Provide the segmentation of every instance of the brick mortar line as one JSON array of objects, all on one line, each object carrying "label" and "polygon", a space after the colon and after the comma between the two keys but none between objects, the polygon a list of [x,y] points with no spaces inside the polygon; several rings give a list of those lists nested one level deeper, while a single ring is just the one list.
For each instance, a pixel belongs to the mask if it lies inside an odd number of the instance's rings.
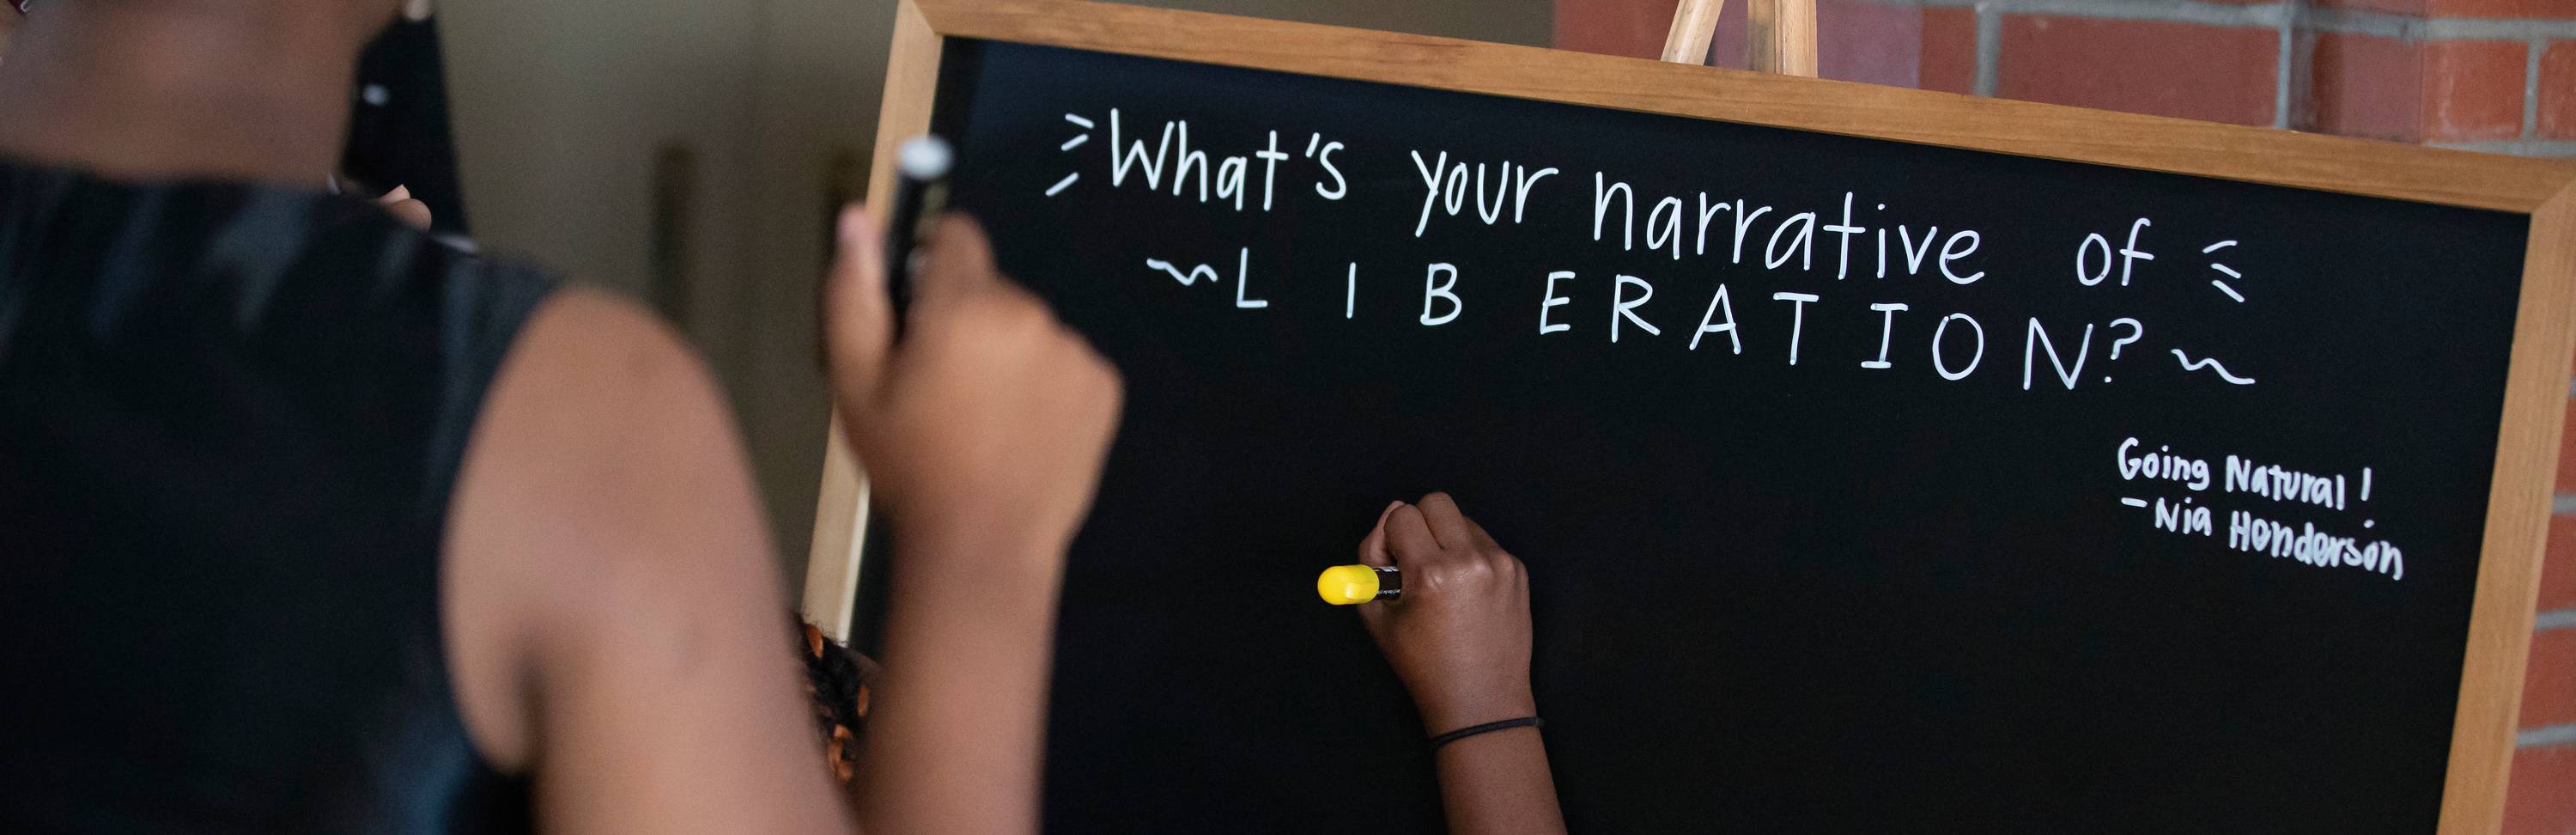
[{"label": "brick mortar line", "polygon": [[2299,64],[2306,63],[2296,59],[2299,24],[2305,4],[2297,0],[2292,0],[2277,27],[2278,41],[2276,52],[2274,115],[2272,127],[2279,129],[2292,129],[2292,110],[2295,100],[2306,98],[2308,90],[2298,89],[2298,96],[2294,99],[2294,88],[2305,88],[2311,86],[2305,73],[2299,72]]},{"label": "brick mortar line", "polygon": [[2576,494],[2556,494],[2553,500],[2553,514],[2576,514]]},{"label": "brick mortar line", "polygon": [[1971,6],[1976,28],[1976,66],[1971,91],[1975,96],[1996,97],[2000,73],[2000,30],[2001,16],[1994,10],[1992,2],[1978,2]]},{"label": "brick mortar line", "polygon": [[2344,9],[2318,9],[2309,18],[2319,30],[2350,34],[2363,34],[2417,41],[2448,40],[2526,40],[2576,37],[2576,19],[2526,18],[2422,18],[2378,12],[2367,12]]},{"label": "brick mortar line", "polygon": [[2545,157],[2576,157],[2576,140],[2531,139],[2527,140],[2464,141],[2460,142],[2437,142],[2425,143],[2430,147],[2520,156]]},{"label": "brick mortar line", "polygon": [[2071,17],[2150,20],[2232,26],[2259,26],[2267,28],[2279,25],[2287,17],[2284,3],[2244,5],[2186,0],[2122,0],[2116,8],[2106,8],[2090,0],[1920,0],[1919,5],[1930,7],[1968,7],[1998,12],[2037,13]]},{"label": "brick mortar line", "polygon": [[2535,632],[2563,629],[2576,629],[2576,607],[2539,612],[2535,620]]},{"label": "brick mortar line", "polygon": [[2125,0],[2116,6],[2104,6],[2096,0],[1919,0],[1892,4],[1942,8],[1973,8],[1990,12],[2043,14],[2067,17],[2182,23],[2219,26],[2275,28],[2297,17],[2301,31],[2323,31],[2344,34],[2362,34],[2416,41],[2449,40],[2532,40],[2576,38],[2576,19],[2546,18],[2425,18],[2382,12],[2345,9],[2310,8],[2294,15],[2291,1],[2248,5],[2193,0]]},{"label": "brick mortar line", "polygon": [[[2523,98],[2522,139],[2534,139],[2538,133],[2539,100],[2541,89],[2539,80],[2542,68],[2541,58],[2549,43],[2548,39],[2535,37],[2529,40],[2526,46],[2525,88]],[[2571,383],[2571,388],[2576,390],[2576,383]]]},{"label": "brick mortar line", "polygon": [[2518,731],[2516,741],[2519,747],[2532,748],[2569,745],[2576,745],[2576,724],[2564,724]]}]

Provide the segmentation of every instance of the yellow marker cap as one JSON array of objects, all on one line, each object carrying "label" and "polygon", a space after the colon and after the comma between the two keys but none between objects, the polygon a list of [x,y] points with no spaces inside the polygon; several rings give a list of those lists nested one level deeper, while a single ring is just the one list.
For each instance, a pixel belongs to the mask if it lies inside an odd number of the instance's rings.
[{"label": "yellow marker cap", "polygon": [[1351,605],[1380,599],[1382,592],[1381,572],[1392,575],[1394,569],[1381,569],[1366,565],[1342,565],[1325,569],[1318,578],[1317,591],[1324,601],[1334,605]]}]

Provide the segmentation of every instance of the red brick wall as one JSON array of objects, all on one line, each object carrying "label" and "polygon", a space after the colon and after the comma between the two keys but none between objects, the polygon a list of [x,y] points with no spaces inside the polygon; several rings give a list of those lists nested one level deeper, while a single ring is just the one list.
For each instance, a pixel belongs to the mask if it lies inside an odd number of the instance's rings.
[{"label": "red brick wall", "polygon": [[[1818,0],[1819,68],[1824,77],[2528,155],[2576,158],[2576,0],[2174,0]],[[2576,413],[2571,411],[2539,600],[2505,829],[2510,835],[2576,835]],[[1560,48],[1652,58],[1660,52],[1674,0],[1556,0],[1556,43]],[[1712,64],[1742,67],[1742,3],[1729,0]]]},{"label": "red brick wall", "polygon": [[[1832,78],[2521,154],[2576,157],[2576,0],[2182,0],[2172,3],[2084,0],[1819,0],[1820,74]],[[1556,0],[1556,45],[1560,48],[1649,58],[1659,51],[1673,4],[1667,0]],[[1741,3],[1724,14],[1712,64],[1742,66]]]}]

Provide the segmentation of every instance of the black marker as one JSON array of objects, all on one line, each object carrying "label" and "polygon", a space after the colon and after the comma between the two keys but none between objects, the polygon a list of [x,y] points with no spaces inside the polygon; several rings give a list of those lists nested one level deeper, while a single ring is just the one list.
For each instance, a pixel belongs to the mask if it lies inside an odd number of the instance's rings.
[{"label": "black marker", "polygon": [[[907,309],[912,296],[911,261],[921,238],[928,232],[927,222],[944,210],[947,197],[946,177],[953,166],[953,152],[949,143],[931,134],[911,138],[899,147],[896,167],[898,179],[888,220],[885,272],[895,338],[903,335]],[[862,548],[870,555],[871,566],[862,570],[857,590],[859,611],[866,614],[866,622],[880,628],[883,624],[883,598],[893,538],[880,494],[869,497],[870,510],[865,514]]]},{"label": "black marker", "polygon": [[896,334],[900,336],[912,291],[910,272],[912,257],[921,238],[928,233],[927,222],[944,210],[947,194],[946,178],[952,166],[953,154],[950,144],[934,135],[922,135],[906,141],[898,150],[897,169],[899,178],[889,219],[886,272]]}]

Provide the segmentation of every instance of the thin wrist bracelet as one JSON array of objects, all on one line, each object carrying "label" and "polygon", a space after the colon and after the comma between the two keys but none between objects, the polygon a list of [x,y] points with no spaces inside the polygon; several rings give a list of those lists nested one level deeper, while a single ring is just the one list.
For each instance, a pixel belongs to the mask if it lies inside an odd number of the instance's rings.
[{"label": "thin wrist bracelet", "polygon": [[1467,727],[1436,735],[1430,739],[1430,747],[1435,752],[1443,746],[1461,739],[1487,733],[1523,727],[1539,728],[1543,726],[1543,720],[1533,716],[1496,721]]}]

